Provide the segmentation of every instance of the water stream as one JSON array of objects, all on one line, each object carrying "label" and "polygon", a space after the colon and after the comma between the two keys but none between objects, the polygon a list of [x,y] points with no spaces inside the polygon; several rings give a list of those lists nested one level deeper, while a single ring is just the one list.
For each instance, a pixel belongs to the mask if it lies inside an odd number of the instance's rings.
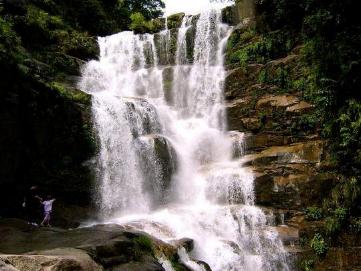
[{"label": "water stream", "polygon": [[[226,74],[223,63],[223,53],[231,28],[221,22],[221,13],[211,10],[202,13],[199,18],[186,16],[178,32],[167,30],[155,35],[136,35],[131,32],[124,32],[99,39],[100,51],[99,60],[90,61],[84,68],[80,88],[92,94],[94,121],[100,144],[98,160],[98,200],[100,212],[104,220],[127,225],[150,234],[169,243],[182,238],[192,238],[195,244],[193,251],[189,253],[181,249],[179,253],[181,259],[191,270],[205,270],[198,260],[208,263],[213,271],[240,270],[288,270],[285,250],[275,231],[268,224],[268,218],[262,210],[255,206],[253,174],[241,166],[243,157],[234,159],[235,147],[238,154],[243,155],[244,143],[242,135],[234,132],[228,132],[223,97],[223,87]],[[162,264],[167,271],[172,269],[168,261]]]}]

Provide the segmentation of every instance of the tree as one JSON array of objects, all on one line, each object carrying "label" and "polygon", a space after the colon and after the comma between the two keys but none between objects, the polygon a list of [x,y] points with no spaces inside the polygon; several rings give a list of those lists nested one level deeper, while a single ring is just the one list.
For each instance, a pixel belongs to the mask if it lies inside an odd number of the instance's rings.
[{"label": "tree", "polygon": [[125,8],[131,12],[129,13],[135,13],[139,12],[140,13],[144,16],[146,20],[150,20],[158,17],[164,14],[163,13],[162,9],[166,7],[165,6],[164,2],[161,0],[118,0],[118,6],[124,8]]}]

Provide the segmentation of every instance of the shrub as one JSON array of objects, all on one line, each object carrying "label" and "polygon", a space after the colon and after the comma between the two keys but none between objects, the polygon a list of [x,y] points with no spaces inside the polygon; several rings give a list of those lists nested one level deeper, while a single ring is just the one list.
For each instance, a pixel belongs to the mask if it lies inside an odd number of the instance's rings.
[{"label": "shrub", "polygon": [[327,253],[328,249],[327,245],[324,239],[321,235],[322,234],[316,233],[312,239],[310,243],[311,248],[313,249],[316,254],[316,255],[321,256],[325,255]]},{"label": "shrub", "polygon": [[[357,204],[361,196],[361,190],[360,181],[359,177],[343,177],[338,184],[334,188],[331,193],[331,198],[325,202],[325,207],[329,209],[336,209],[332,213],[337,215],[341,219],[345,211],[349,214],[352,214],[352,210],[357,209]],[[340,208],[339,206],[344,206],[340,210],[336,210]]]},{"label": "shrub", "polygon": [[347,219],[348,215],[348,210],[345,208],[337,208],[334,212],[334,214],[335,218],[341,222],[345,221]]},{"label": "shrub", "polygon": [[341,223],[340,222],[337,218],[333,217],[327,217],[325,223],[325,228],[327,235],[331,236],[336,234],[336,233],[340,231],[341,227]]},{"label": "shrub", "polygon": [[351,220],[351,224],[350,226],[351,230],[358,234],[361,233],[361,217],[357,217],[359,218],[354,218]]},{"label": "shrub", "polygon": [[348,210],[345,208],[336,208],[333,212],[333,216],[326,219],[326,223],[325,225],[326,231],[328,235],[333,235],[341,230],[342,227],[346,221],[348,217]]},{"label": "shrub", "polygon": [[315,220],[319,220],[321,219],[323,215],[322,214],[322,209],[317,207],[308,207],[305,211],[305,218],[310,221]]},{"label": "shrub", "polygon": [[361,103],[353,99],[348,101],[346,106],[342,113],[337,120],[338,127],[340,136],[340,148],[339,154],[341,154],[341,159],[353,159],[348,162],[361,163],[361,155],[360,151],[361,147],[360,139],[361,135]]},{"label": "shrub", "polygon": [[314,260],[310,259],[308,260],[303,260],[299,265],[300,269],[304,271],[313,271],[314,269],[313,270],[314,266]]},{"label": "shrub", "polygon": [[136,12],[131,15],[131,20],[130,29],[134,31],[136,33],[141,33],[152,32],[154,28],[153,23],[152,21],[147,21],[144,16],[140,12]]},{"label": "shrub", "polygon": [[20,43],[20,39],[12,29],[12,25],[7,21],[0,17],[0,44],[1,52],[3,52],[3,46],[6,47],[4,50],[13,46],[18,46]]}]

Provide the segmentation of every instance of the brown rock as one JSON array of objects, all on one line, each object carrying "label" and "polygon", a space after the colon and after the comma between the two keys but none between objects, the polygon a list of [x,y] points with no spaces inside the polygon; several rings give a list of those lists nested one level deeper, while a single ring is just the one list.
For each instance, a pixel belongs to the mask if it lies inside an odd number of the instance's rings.
[{"label": "brown rock", "polygon": [[299,231],[297,228],[285,226],[279,226],[274,228],[277,231],[278,235],[282,241],[285,245],[294,245],[298,243],[299,239]]},{"label": "brown rock", "polygon": [[310,111],[314,108],[314,106],[304,101],[300,101],[300,102],[291,106],[287,107],[286,111],[290,113],[293,113],[302,114],[306,113]]},{"label": "brown rock", "polygon": [[7,261],[8,262],[5,262],[1,260],[0,261],[0,271],[20,271],[17,269]]},{"label": "brown rock", "polygon": [[298,103],[299,103],[299,101],[298,97],[291,95],[268,95],[263,97],[258,101],[256,105],[256,109],[262,109],[270,107],[289,107]]},{"label": "brown rock", "polygon": [[230,100],[237,99],[241,98],[245,93],[248,88],[258,82],[257,81],[258,74],[263,66],[258,64],[253,64],[243,68],[237,68],[230,71],[226,77],[225,82],[225,92],[224,90],[226,100]]},{"label": "brown rock", "polygon": [[[88,271],[100,271],[105,270],[93,261],[86,253],[75,249],[63,250],[54,251],[54,255],[55,254],[59,253],[59,255],[50,256],[44,255],[0,255],[0,260],[9,262],[13,266],[18,269],[24,271],[41,271],[45,270],[50,271],[65,271],[69,270]],[[69,255],[65,255],[65,253]]]},{"label": "brown rock", "polygon": [[326,256],[323,260],[317,262],[315,266],[315,270],[322,271],[338,271],[342,270],[347,271],[354,271],[361,270],[361,247],[349,247],[345,248],[330,248]]}]

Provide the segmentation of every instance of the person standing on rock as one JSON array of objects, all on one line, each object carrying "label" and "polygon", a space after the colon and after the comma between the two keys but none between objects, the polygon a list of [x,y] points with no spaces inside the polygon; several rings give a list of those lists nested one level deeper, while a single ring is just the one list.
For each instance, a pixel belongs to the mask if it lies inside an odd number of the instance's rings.
[{"label": "person standing on rock", "polygon": [[50,223],[52,210],[52,206],[55,199],[48,195],[46,200],[45,201],[41,201],[42,206],[43,204],[44,210],[44,218],[42,222],[41,221],[41,226],[44,226],[51,227]]},{"label": "person standing on rock", "polygon": [[26,214],[28,222],[33,225],[37,225],[36,221],[40,218],[39,217],[40,208],[39,199],[41,202],[42,198],[38,195],[38,187],[36,186],[32,186],[29,190],[24,200],[23,206],[25,209]]}]

